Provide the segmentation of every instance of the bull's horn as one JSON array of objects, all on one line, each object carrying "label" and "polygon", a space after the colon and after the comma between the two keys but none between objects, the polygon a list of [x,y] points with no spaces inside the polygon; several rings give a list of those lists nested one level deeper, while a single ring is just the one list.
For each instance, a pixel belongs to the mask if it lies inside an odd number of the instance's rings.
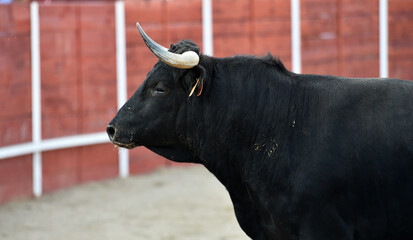
[{"label": "bull's horn", "polygon": [[189,69],[199,64],[199,57],[197,53],[193,51],[188,51],[181,54],[176,54],[168,51],[168,49],[160,45],[154,41],[144,32],[139,23],[137,23],[137,27],[145,43],[150,50],[163,62],[171,66],[182,69]]}]

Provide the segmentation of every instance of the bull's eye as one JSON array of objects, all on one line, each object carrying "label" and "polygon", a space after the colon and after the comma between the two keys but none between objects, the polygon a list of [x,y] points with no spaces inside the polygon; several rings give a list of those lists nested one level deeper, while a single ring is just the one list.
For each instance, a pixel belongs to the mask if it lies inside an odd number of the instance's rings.
[{"label": "bull's eye", "polygon": [[165,95],[167,92],[167,91],[166,87],[159,85],[157,85],[152,91],[152,95],[157,96],[161,95]]}]

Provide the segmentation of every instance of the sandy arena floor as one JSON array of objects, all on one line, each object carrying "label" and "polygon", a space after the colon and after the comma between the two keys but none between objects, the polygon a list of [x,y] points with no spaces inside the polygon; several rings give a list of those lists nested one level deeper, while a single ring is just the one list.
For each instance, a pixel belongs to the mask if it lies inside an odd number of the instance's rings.
[{"label": "sandy arena floor", "polygon": [[222,185],[202,166],[165,168],[147,175],[133,176],[127,179],[117,179],[87,184],[49,194],[37,199],[33,199],[11,203],[0,206],[0,239],[5,240],[84,240],[127,240],[131,239],[164,240],[187,240],[191,239],[210,240],[238,240],[249,239],[242,231],[236,221],[228,194]]}]

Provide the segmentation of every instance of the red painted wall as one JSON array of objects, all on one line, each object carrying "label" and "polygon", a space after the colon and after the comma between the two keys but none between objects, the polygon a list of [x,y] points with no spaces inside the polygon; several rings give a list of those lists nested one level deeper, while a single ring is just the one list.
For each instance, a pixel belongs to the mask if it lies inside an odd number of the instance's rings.
[{"label": "red painted wall", "polygon": [[332,1],[326,0],[302,0],[302,47],[303,73],[332,74],[355,77],[379,77],[379,22],[378,17],[379,7],[379,0],[373,0],[364,1],[350,0]]},{"label": "red painted wall", "polygon": [[[31,91],[30,84],[31,80],[30,43],[30,23],[28,6],[25,4],[14,4],[12,5],[0,5],[0,110],[0,146],[2,146],[31,141]],[[32,183],[32,160],[31,156],[23,156],[14,158],[0,160],[0,203],[8,201],[17,198],[26,197],[31,195]]]},{"label": "red painted wall", "polygon": [[286,66],[290,69],[291,63],[290,10],[289,1],[279,0],[221,0],[213,3],[214,54],[218,57],[230,56],[237,54],[242,54],[265,55],[270,52],[275,56],[279,56]]},{"label": "red painted wall", "polygon": [[[42,135],[43,139],[103,131],[116,112],[116,70],[114,1],[97,2],[54,1],[40,5],[40,33],[42,92]],[[302,72],[307,73],[332,74],[353,77],[377,77],[379,73],[379,39],[378,0],[359,1],[355,0],[301,0]],[[264,55],[269,51],[280,58],[291,69],[291,48],[290,5],[288,0],[221,0],[213,2],[214,55],[220,57],[242,54]],[[0,5],[0,110],[0,147],[31,141],[31,95],[30,26],[29,5],[16,3],[9,5]],[[130,0],[125,2],[128,97],[133,94],[157,60],[140,39],[135,25],[138,20],[147,33],[155,40],[165,46],[183,39],[193,39],[202,49],[202,0]],[[43,191],[48,192],[86,182],[118,176],[118,161],[117,150],[110,143],[91,146],[52,151],[43,153]],[[413,79],[413,8],[411,0],[391,0],[389,4],[389,77]],[[0,160],[0,203],[32,195],[32,155]],[[150,171],[159,166],[174,164],[142,148],[130,150],[130,173],[136,174]]]},{"label": "red painted wall", "polygon": [[391,0],[389,3],[389,73],[391,77],[413,80],[413,9],[413,2],[410,0]]},{"label": "red painted wall", "polygon": [[0,101],[0,146],[8,145],[23,142],[31,141],[31,96],[30,79],[31,73],[30,50],[30,23],[28,5],[12,4],[14,5],[0,5]]}]

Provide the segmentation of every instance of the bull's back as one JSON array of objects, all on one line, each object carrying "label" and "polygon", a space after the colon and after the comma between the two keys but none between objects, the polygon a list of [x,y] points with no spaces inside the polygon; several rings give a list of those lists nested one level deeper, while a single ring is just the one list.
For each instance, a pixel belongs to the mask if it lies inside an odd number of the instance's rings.
[{"label": "bull's back", "polygon": [[413,81],[409,81],[396,79],[360,79],[329,77],[324,83],[318,82],[314,92],[317,98],[310,107],[316,114],[315,118],[310,117],[313,125],[322,124],[331,130],[331,134],[341,135],[347,139],[351,139],[348,144],[367,141],[372,144],[374,143],[387,145],[400,144],[409,149],[413,148]]},{"label": "bull's back", "polygon": [[354,227],[354,232],[362,239],[369,239],[373,238],[382,239],[408,239],[413,232],[413,82],[394,79],[352,79],[327,77],[313,81],[314,85],[309,87],[314,95],[309,97],[308,125],[303,124],[304,140],[303,148],[307,148],[299,158],[307,161],[301,169],[306,172],[302,181],[308,189],[308,194],[321,196],[315,201],[322,202],[334,201],[338,210]]}]

